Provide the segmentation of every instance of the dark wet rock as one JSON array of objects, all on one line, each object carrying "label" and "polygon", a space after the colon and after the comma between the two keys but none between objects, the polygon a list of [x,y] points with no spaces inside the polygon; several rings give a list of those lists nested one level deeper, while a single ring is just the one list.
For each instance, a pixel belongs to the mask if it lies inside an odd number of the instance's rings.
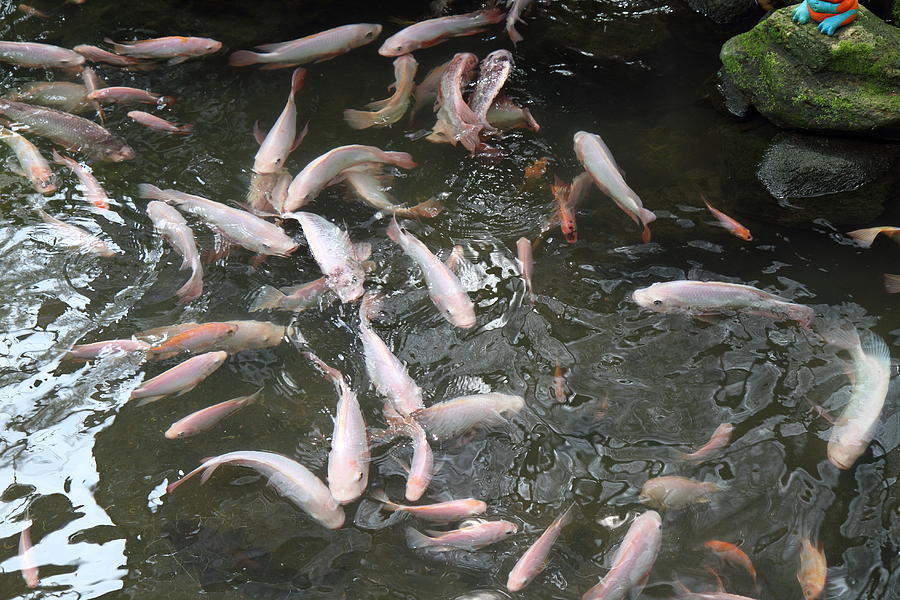
[{"label": "dark wet rock", "polygon": [[767,126],[753,131],[740,131],[736,128],[722,132],[723,147],[720,156],[719,166],[722,177],[722,198],[727,200],[726,208],[764,221],[793,226],[806,226],[822,218],[836,225],[853,225],[871,222],[883,212],[886,203],[900,192],[899,145],[843,138],[830,138],[793,132],[772,132],[773,128]]},{"label": "dark wet rock", "polygon": [[739,118],[743,118],[749,115],[752,106],[750,97],[734,84],[734,83],[724,72],[724,67],[717,72],[715,80],[715,86],[721,101],[721,105],[725,112]]},{"label": "dark wet rock", "polygon": [[697,12],[709,18],[715,22],[721,24],[738,22],[752,16],[758,16],[762,14],[762,10],[755,0],[687,0],[688,5]]},{"label": "dark wet rock", "polygon": [[781,127],[823,132],[851,133],[900,140],[900,30],[889,25],[861,6],[858,18],[851,25],[841,28],[832,38],[820,33],[814,24],[797,25],[791,21],[792,6],[775,11],[751,30],[728,40],[720,52],[725,74],[736,87],[748,95],[754,107],[773,123]]}]

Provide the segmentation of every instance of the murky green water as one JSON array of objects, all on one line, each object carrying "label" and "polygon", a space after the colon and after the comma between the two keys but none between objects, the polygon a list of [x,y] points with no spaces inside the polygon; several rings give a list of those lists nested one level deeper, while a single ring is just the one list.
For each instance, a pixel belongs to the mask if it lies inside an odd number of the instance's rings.
[{"label": "murky green water", "polygon": [[[44,208],[105,235],[124,251],[114,259],[94,259],[55,248],[31,207],[43,201],[17,176],[0,173],[0,320],[2,509],[0,596],[187,598],[202,592],[228,598],[451,598],[477,590],[502,590],[509,569],[539,531],[573,501],[579,516],[557,544],[549,567],[520,597],[578,599],[605,571],[631,517],[642,510],[636,495],[648,477],[675,473],[728,485],[709,504],[664,513],[662,550],[643,597],[670,598],[676,577],[694,589],[716,589],[704,566],[716,567],[729,591],[768,600],[801,597],[796,577],[800,534],[817,531],[829,562],[828,598],[900,598],[897,417],[850,472],[838,472],[824,459],[829,426],[806,401],[837,409],[849,395],[843,363],[798,327],[747,316],[714,324],[642,311],[627,299],[635,287],[686,276],[754,284],[815,307],[823,323],[846,321],[884,336],[895,355],[900,322],[895,299],[882,293],[881,272],[897,272],[897,249],[886,243],[867,251],[854,247],[823,222],[806,232],[746,220],[757,240],[746,244],[712,225],[697,196],[701,191],[730,211],[727,180],[717,168],[722,132],[737,127],[702,100],[705,81],[718,68],[717,48],[734,31],[714,25],[679,4],[630,1],[548,3],[530,13],[508,93],[531,109],[543,129],[503,135],[503,160],[468,158],[462,150],[404,137],[433,124],[426,116],[411,126],[356,132],[345,126],[340,112],[385,97],[393,69],[373,45],[311,68],[298,102],[300,121],[310,120],[310,134],[287,164],[292,173],[337,144],[361,143],[410,152],[420,166],[396,178],[395,196],[410,201],[441,195],[447,208],[437,219],[409,225],[434,250],[464,244],[469,262],[461,277],[477,304],[478,327],[462,332],[441,319],[427,298],[419,270],[384,237],[386,222],[333,186],[309,208],[348,227],[354,241],[371,241],[378,266],[368,286],[387,291],[386,311],[376,328],[409,369],[431,403],[466,393],[497,391],[523,394],[527,407],[513,422],[445,443],[434,450],[439,468],[426,499],[472,496],[488,501],[490,516],[514,520],[524,532],[480,552],[421,555],[406,548],[401,521],[367,499],[349,507],[347,527],[327,532],[270,490],[251,472],[224,468],[204,487],[193,484],[161,499],[162,487],[209,456],[244,448],[282,452],[323,476],[336,394],[299,354],[296,340],[269,350],[240,353],[190,394],[141,407],[125,402],[131,389],[166,366],[113,356],[84,366],[59,362],[60,354],[74,344],[128,336],[139,330],[178,322],[246,318],[253,292],[262,284],[293,285],[320,276],[306,248],[255,267],[243,250],[207,267],[204,296],[185,308],[171,297],[184,280],[177,258],[153,232],[135,187],[144,181],[224,200],[243,200],[256,147],[250,132],[256,119],[269,126],[284,105],[291,72],[228,68],[225,54],[144,74],[99,69],[110,83],[146,88],[179,98],[162,116],[195,125],[197,133],[185,138],[145,131],[114,108],[108,126],[131,142],[139,158],[126,164],[96,164],[95,173],[117,203],[115,220],[90,212],[70,176]],[[422,19],[427,4],[168,2],[125,3],[91,0],[83,6],[59,7],[51,21],[27,20],[5,7],[0,39],[44,40],[63,46],[177,33],[209,36],[223,41],[228,51],[294,38],[348,22],[380,22],[396,32],[388,17]],[[659,214],[651,244],[642,244],[630,220],[595,191],[579,213],[579,242],[567,246],[556,231],[535,253],[535,306],[524,302],[514,257],[517,237],[535,235],[553,203],[547,187],[523,192],[522,170],[542,155],[553,158],[551,172],[567,179],[578,173],[570,137],[580,128],[602,134],[645,204]],[[294,323],[320,357],[344,371],[359,394],[368,423],[379,427],[381,402],[367,380],[356,334],[356,307],[334,304],[295,317],[273,314],[278,323]],[[167,426],[190,411],[263,387],[266,399],[208,433],[177,442],[162,438]],[[483,55],[510,44],[499,28],[488,35],[459,39],[416,53],[421,74],[461,50]],[[400,445],[376,450],[370,479],[400,499],[410,448]],[[698,468],[674,462],[669,453],[699,446],[722,421],[737,425],[726,454]],[[28,593],[17,570],[17,534],[29,505],[42,587]],[[701,545],[710,538],[740,543],[760,572],[758,589],[739,570],[720,565]],[[38,70],[2,68],[3,89],[45,76]],[[559,403],[550,388],[556,363],[567,372],[567,397]],[[197,225],[198,245],[213,248],[213,234]],[[896,414],[893,388],[884,414]]]}]

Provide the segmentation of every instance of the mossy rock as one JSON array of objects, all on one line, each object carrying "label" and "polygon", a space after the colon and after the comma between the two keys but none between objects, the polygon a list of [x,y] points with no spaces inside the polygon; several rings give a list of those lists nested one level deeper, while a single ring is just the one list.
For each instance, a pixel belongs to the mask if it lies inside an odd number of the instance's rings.
[{"label": "mossy rock", "polygon": [[862,6],[855,22],[842,28],[832,37],[820,33],[814,23],[799,25],[791,21],[793,6],[777,10],[751,30],[728,40],[722,47],[720,54],[726,76],[742,91],[747,94],[758,111],[777,126],[821,132],[855,133],[900,140],[900,30],[886,23]]}]

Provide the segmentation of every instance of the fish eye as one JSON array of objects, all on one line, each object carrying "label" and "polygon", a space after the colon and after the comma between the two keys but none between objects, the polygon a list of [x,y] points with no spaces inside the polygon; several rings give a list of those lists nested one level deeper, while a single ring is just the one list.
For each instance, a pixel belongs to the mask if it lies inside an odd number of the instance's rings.
[{"label": "fish eye", "polygon": [[662,300],[656,299],[658,300],[654,300],[653,303],[654,305],[659,306],[663,304]]},{"label": "fish eye", "polygon": [[355,479],[357,480],[355,481],[360,481],[362,480],[364,475],[362,472],[358,472]]}]

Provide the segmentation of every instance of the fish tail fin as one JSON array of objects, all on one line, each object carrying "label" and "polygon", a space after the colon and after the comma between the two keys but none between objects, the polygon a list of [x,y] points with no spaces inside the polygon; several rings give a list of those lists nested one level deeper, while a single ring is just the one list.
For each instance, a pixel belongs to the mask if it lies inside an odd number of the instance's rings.
[{"label": "fish tail fin", "polygon": [[256,312],[264,310],[274,309],[280,306],[286,295],[279,290],[272,286],[267,285],[263,285],[259,290],[254,300],[249,308],[249,312]]},{"label": "fish tail fin", "polygon": [[651,232],[649,228],[646,223],[644,223],[641,235],[641,238],[644,243],[649,243],[651,240]]},{"label": "fish tail fin", "polygon": [[262,397],[264,389],[262,387],[252,394],[243,398],[241,402],[244,406],[252,404],[256,404]]},{"label": "fish tail fin", "polygon": [[309,131],[309,121],[304,126],[302,130],[296,135],[293,143],[290,150],[292,153],[300,145],[308,133]]},{"label": "fish tail fin", "polygon": [[426,547],[432,545],[432,539],[424,534],[416,530],[411,527],[407,527],[405,536],[406,538],[407,544],[410,548],[415,549]]},{"label": "fish tail fin", "polygon": [[151,184],[145,183],[137,185],[138,192],[138,196],[142,198],[148,198],[168,202],[168,196],[159,188]]},{"label": "fish tail fin", "polygon": [[175,127],[174,133],[183,135],[187,135],[193,133],[193,124],[182,124]]},{"label": "fish tail fin", "polygon": [[642,224],[646,225],[656,220],[656,215],[651,211],[642,207],[640,208],[639,214],[639,218]]},{"label": "fish tail fin", "polygon": [[419,218],[432,218],[440,214],[444,207],[443,203],[439,199],[432,198],[402,211],[402,214]]},{"label": "fish tail fin", "polygon": [[723,482],[718,483],[714,482],[703,482],[702,486],[707,494],[711,494],[721,492],[727,490],[729,486]]},{"label": "fish tail fin", "polygon": [[[210,466],[203,469],[200,480],[201,485],[205,484],[210,478],[221,464],[215,463]],[[205,459],[204,463],[208,462],[211,459]]]},{"label": "fish tail fin", "polygon": [[884,228],[878,227],[862,229],[847,232],[847,235],[854,239],[862,246],[867,248],[871,246],[878,234],[882,232]]},{"label": "fish tail fin", "polygon": [[690,455],[681,451],[676,450],[672,448],[669,453],[672,460],[681,462],[690,461]]},{"label": "fish tail fin", "polygon": [[414,162],[410,154],[403,152],[388,151],[384,153],[387,157],[389,157],[394,164],[405,169],[412,169],[418,165]]},{"label": "fish tail fin", "polygon": [[381,508],[389,512],[395,512],[399,507],[399,505],[391,501],[387,496],[383,489],[372,489],[369,494],[371,498],[381,504]]},{"label": "fish tail fin", "polygon": [[400,244],[404,235],[397,221],[395,216],[393,216],[387,230],[387,234],[390,239],[394,242]]},{"label": "fish tail fin", "polygon": [[228,63],[229,66],[239,67],[252,65],[258,63],[261,56],[259,53],[244,50],[240,50],[233,53],[229,56]]},{"label": "fish tail fin", "polygon": [[[513,25],[510,25],[506,30],[509,37],[511,41],[515,44],[524,40],[524,37],[517,31]],[[516,19],[520,21],[522,19]]]},{"label": "fish tail fin", "polygon": [[180,289],[176,291],[176,295],[179,299],[180,303],[188,303],[199,297],[203,291],[203,275],[202,268],[198,257],[191,263],[192,271],[191,277]]},{"label": "fish tail fin", "polygon": [[847,328],[843,327],[839,327],[823,333],[823,337],[827,344],[849,351],[852,353],[861,347],[861,339],[857,330],[853,327]]},{"label": "fish tail fin", "polygon": [[368,128],[373,126],[374,122],[374,115],[373,113],[351,109],[346,109],[343,113],[344,118],[350,128],[359,130]]},{"label": "fish tail fin", "polygon": [[868,356],[883,364],[890,364],[890,352],[884,340],[879,336],[870,332],[865,332],[861,337],[861,346],[864,353]]},{"label": "fish tail fin", "polygon": [[301,90],[304,84],[305,79],[307,72],[306,68],[299,67],[293,71],[292,75],[291,84],[291,97]]},{"label": "fish tail fin", "polygon": [[786,313],[789,318],[796,321],[804,327],[808,328],[812,322],[815,316],[814,310],[808,306],[792,303],[788,303],[786,306]]},{"label": "fish tail fin", "polygon": [[884,287],[886,292],[892,294],[900,292],[900,275],[888,274],[887,273],[883,275],[883,279]]},{"label": "fish tail fin", "polygon": [[68,165],[68,162],[72,160],[65,157],[60,154],[54,149],[52,151],[52,158],[54,163],[60,165]]}]

